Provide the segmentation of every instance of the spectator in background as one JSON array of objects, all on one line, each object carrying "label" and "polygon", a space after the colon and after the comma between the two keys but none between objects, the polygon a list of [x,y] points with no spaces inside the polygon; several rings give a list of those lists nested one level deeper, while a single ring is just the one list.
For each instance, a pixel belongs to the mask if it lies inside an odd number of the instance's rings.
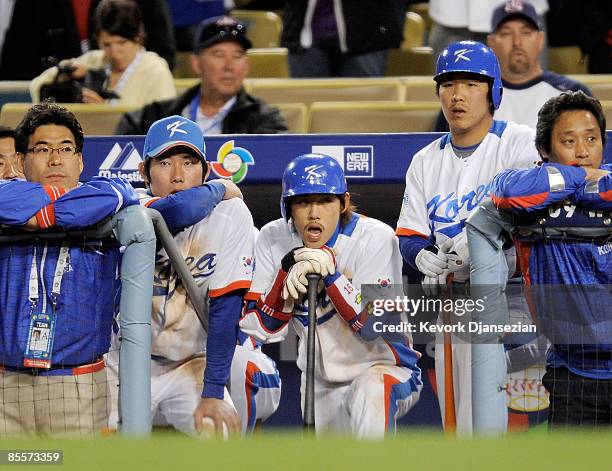
[{"label": "spectator in background", "polygon": [[[437,58],[442,50],[450,43],[463,40],[473,40],[485,43],[490,29],[492,12],[503,0],[429,0],[429,14],[434,23],[429,35],[428,44],[433,50],[433,57]],[[533,0],[532,2],[539,16],[539,24],[544,26],[544,16],[548,9],[548,0]],[[515,0],[511,3],[517,5],[524,3],[520,0]],[[545,57],[541,57],[544,62]]]},{"label": "spectator in background", "polygon": [[[93,14],[101,0],[16,0],[10,25],[6,35],[0,63],[0,80],[29,80],[40,74],[52,64],[48,59],[53,58],[58,60],[77,57],[97,47],[97,39],[93,38]],[[155,52],[166,60],[171,69],[174,65],[175,46],[169,11],[165,0],[136,0],[143,12],[143,21],[146,38],[145,46],[149,50]]]},{"label": "spectator in background", "polygon": [[16,162],[15,135],[15,130],[9,127],[0,125],[0,180],[5,179],[24,178],[23,174],[17,171]]},{"label": "spectator in background", "polygon": [[289,69],[292,77],[326,77],[337,76],[350,77],[381,76],[385,74],[387,59],[387,50],[399,47],[402,41],[406,9],[405,3],[393,0],[294,0],[286,2],[283,12],[283,29],[281,45],[289,49]]},{"label": "spectator in background", "polygon": [[[82,101],[86,103],[105,103],[107,98],[111,104],[142,106],[158,99],[174,98],[176,94],[173,77],[166,61],[153,52],[145,50],[143,46],[144,32],[140,7],[133,0],[101,0],[94,14],[94,30],[100,49],[91,51],[75,59],[68,59],[61,62],[60,66],[72,66],[76,69],[70,74],[73,79],[85,79],[85,86],[82,90]],[[41,86],[54,82],[58,74],[58,68],[54,67],[47,70],[31,81],[30,90],[34,102],[40,101]],[[98,82],[95,90],[86,86],[92,82]],[[91,80],[92,74],[102,75],[100,80]],[[103,95],[110,92],[116,96]]]},{"label": "spectator in background", "polygon": [[180,115],[195,121],[206,135],[219,134],[272,134],[288,131],[285,122],[279,111],[245,92],[243,86],[243,82],[249,71],[249,61],[246,51],[252,46],[246,35],[246,27],[232,17],[220,17],[203,21],[196,35],[192,60],[192,66],[201,78],[201,83],[194,86],[175,99],[155,102],[141,109],[124,115],[117,129],[116,134],[146,134],[151,124],[162,118],[173,115]]},{"label": "spectator in background", "polygon": [[[539,110],[547,100],[564,92],[581,90],[588,95],[592,95],[591,91],[584,85],[568,77],[544,70],[539,59],[544,46],[545,39],[535,7],[529,2],[508,1],[495,9],[491,16],[491,33],[487,38],[487,44],[495,53],[499,60],[502,77],[504,99],[495,113],[495,119],[514,122],[527,125],[535,129]],[[441,113],[436,124],[436,131],[448,132],[448,124]]]}]

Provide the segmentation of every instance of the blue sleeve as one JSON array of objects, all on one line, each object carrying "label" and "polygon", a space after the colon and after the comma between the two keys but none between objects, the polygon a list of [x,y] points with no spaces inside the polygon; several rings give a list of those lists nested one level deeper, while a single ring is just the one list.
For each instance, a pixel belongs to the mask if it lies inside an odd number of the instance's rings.
[{"label": "blue sleeve", "polygon": [[432,244],[429,240],[419,236],[399,236],[400,251],[405,262],[414,269],[418,271],[415,260],[418,253],[424,248]]},{"label": "blue sleeve", "polygon": [[0,224],[15,226],[20,226],[24,225],[40,210],[49,204],[51,200],[41,184],[17,180],[0,181]]},{"label": "blue sleeve", "polygon": [[188,227],[192,226],[210,215],[215,207],[222,201],[226,190],[223,184],[215,182],[211,182],[203,185],[185,190],[154,201],[149,207],[155,209],[160,212],[166,223],[170,231],[175,234]]},{"label": "blue sleeve", "polygon": [[223,399],[225,386],[229,378],[231,364],[237,341],[239,328],[238,324],[242,308],[243,298],[243,290],[239,290],[214,298],[210,298],[209,311],[209,330],[207,334],[206,355],[206,368],[204,374],[204,386],[202,394],[202,398],[212,398]]},{"label": "blue sleeve", "polygon": [[61,196],[54,204],[56,225],[65,228],[82,228],[90,226],[116,213],[125,207],[139,204],[138,197],[131,185],[125,179],[115,178],[95,177],[90,181],[85,183]]},{"label": "blue sleeve", "polygon": [[491,196],[494,203],[499,209],[506,209],[518,213],[533,212],[555,203],[561,202],[573,195],[585,182],[586,172],[582,168],[552,163],[545,163],[539,167],[531,169],[512,169],[506,170],[497,175],[492,181]]},{"label": "blue sleeve", "polygon": [[[594,182],[585,182],[576,192],[572,200],[575,204],[588,209],[592,209],[608,211],[612,211],[612,172],[611,173]],[[605,170],[612,171],[612,164],[601,165],[601,169]]]}]

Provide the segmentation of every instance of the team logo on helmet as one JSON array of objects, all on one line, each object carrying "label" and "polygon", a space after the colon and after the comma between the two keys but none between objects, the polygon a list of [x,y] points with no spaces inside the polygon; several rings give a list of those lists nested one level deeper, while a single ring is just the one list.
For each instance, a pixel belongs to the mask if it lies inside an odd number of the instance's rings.
[{"label": "team logo on helmet", "polygon": [[474,50],[470,49],[465,48],[467,49],[462,49],[455,51],[454,55],[456,56],[454,63],[455,61],[455,63],[461,60],[469,61],[468,62],[472,60],[466,55]]},{"label": "team logo on helmet", "polygon": [[248,150],[241,147],[234,147],[234,141],[232,140],[224,143],[219,149],[217,153],[217,162],[211,162],[211,167],[215,174],[222,178],[230,178],[234,183],[238,183],[244,180],[248,170],[248,166],[255,163],[252,155]]},{"label": "team logo on helmet", "polygon": [[178,120],[167,125],[166,128],[167,130],[171,131],[169,137],[171,137],[176,133],[188,134],[187,133],[187,131],[179,128],[187,122],[179,120]]},{"label": "team logo on helmet", "polygon": [[320,165],[315,165],[317,164],[306,167],[304,169],[306,173],[306,179],[312,182],[322,177],[321,173],[316,172],[323,167]]}]

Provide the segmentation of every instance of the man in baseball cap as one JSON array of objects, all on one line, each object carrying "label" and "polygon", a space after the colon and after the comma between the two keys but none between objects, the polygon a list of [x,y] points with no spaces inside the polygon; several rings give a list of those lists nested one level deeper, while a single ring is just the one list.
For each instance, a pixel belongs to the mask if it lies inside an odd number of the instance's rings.
[{"label": "man in baseball cap", "polygon": [[222,16],[205,20],[200,24],[194,37],[194,47],[191,66],[201,79],[201,83],[194,86],[175,99],[153,103],[140,110],[126,114],[117,128],[116,134],[145,134],[151,125],[157,120],[170,115],[179,115],[194,121],[206,135],[217,134],[273,134],[287,131],[287,126],[278,109],[268,106],[265,102],[246,93],[243,87],[243,83],[249,71],[250,62],[246,51],[253,46],[247,36],[247,27],[232,17]]},{"label": "man in baseball cap", "polygon": [[568,90],[574,91],[581,90],[591,96],[590,90],[582,84],[567,77],[543,69],[540,58],[545,46],[545,33],[542,29],[538,14],[532,3],[519,0],[512,0],[499,5],[491,14],[491,32],[487,38],[487,44],[495,53],[499,60],[504,90],[504,99],[494,118],[500,120],[510,120],[535,128],[539,109],[548,99]]}]

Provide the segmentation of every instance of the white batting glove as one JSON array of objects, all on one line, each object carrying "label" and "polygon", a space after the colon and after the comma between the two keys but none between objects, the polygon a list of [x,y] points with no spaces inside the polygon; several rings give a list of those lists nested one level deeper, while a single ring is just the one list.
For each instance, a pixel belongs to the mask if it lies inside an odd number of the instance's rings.
[{"label": "white batting glove", "polygon": [[322,246],[321,248],[316,249],[304,247],[296,250],[293,255],[295,262],[304,261],[308,261],[313,266],[314,272],[319,274],[323,277],[336,273],[336,262],[334,250],[326,246]]},{"label": "white batting glove", "polygon": [[292,266],[287,275],[284,282],[282,292],[282,296],[285,300],[290,298],[297,300],[300,296],[307,292],[308,281],[306,275],[310,273],[316,273],[312,265],[309,261],[303,260],[304,261],[297,262]]},{"label": "white batting glove", "polygon": [[438,246],[430,245],[430,246],[423,248],[417,255],[415,259],[415,264],[420,272],[427,277],[436,277],[442,274],[444,270],[448,268],[448,257],[446,253],[440,250]]}]

